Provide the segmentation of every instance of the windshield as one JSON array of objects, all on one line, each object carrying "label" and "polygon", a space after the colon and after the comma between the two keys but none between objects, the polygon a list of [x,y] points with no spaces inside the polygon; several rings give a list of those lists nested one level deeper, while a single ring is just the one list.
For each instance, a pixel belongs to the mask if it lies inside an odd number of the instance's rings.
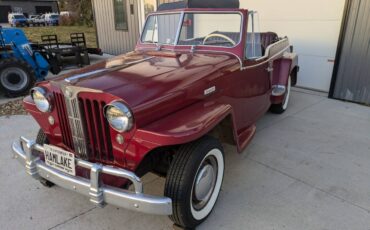
[{"label": "windshield", "polygon": [[149,16],[146,23],[142,34],[141,41],[144,43],[151,43],[173,45],[187,45],[191,46],[198,45],[209,46],[232,47],[236,46],[240,40],[242,18],[239,13],[185,13],[181,23],[181,13],[175,13],[173,14],[161,14]]},{"label": "windshield", "polygon": [[59,18],[59,15],[50,15],[50,18],[54,19]]},{"label": "windshield", "polygon": [[13,15],[14,19],[25,19],[25,16],[21,15],[14,15],[14,17]]},{"label": "windshield", "polygon": [[174,45],[178,29],[181,14],[169,14],[155,15],[149,16],[146,22],[144,30],[142,36],[142,42],[145,43],[171,44]]}]

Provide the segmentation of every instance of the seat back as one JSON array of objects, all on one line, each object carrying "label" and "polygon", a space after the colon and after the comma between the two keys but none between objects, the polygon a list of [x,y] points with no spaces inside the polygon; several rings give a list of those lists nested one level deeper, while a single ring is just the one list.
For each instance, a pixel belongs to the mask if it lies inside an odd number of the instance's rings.
[{"label": "seat back", "polygon": [[261,39],[261,43],[264,49],[265,50],[266,50],[268,46],[274,43],[279,40],[278,35],[276,33],[272,32],[265,32],[260,34]]}]

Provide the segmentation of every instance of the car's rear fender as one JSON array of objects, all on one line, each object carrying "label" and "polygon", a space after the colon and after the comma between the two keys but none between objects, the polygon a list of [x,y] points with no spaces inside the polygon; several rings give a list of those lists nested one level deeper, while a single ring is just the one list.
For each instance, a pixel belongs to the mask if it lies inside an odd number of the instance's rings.
[{"label": "car's rear fender", "polygon": [[[287,86],[289,76],[291,76],[291,85],[293,86],[296,84],[297,80],[297,74],[299,69],[298,64],[298,58],[297,54],[293,53],[285,53],[283,57],[279,59],[274,61],[273,66],[272,86],[274,87],[279,86]],[[272,94],[271,99],[272,104],[277,104],[281,103],[284,99],[284,95],[275,96],[273,95]]]}]

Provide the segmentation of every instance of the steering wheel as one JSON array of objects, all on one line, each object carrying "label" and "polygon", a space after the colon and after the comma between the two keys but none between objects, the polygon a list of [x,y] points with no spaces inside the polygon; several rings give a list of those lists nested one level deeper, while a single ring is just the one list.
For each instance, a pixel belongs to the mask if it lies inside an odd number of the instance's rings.
[{"label": "steering wheel", "polygon": [[235,41],[233,40],[229,37],[225,35],[216,33],[212,33],[214,34],[210,34],[205,37],[203,41],[203,45],[205,45],[207,40],[213,37],[219,37],[224,39],[229,42],[234,46],[236,45]]}]

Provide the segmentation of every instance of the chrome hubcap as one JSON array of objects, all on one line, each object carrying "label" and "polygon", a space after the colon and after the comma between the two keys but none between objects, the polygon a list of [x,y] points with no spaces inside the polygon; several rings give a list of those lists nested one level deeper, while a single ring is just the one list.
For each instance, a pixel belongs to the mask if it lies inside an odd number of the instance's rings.
[{"label": "chrome hubcap", "polygon": [[215,184],[216,184],[217,172],[217,163],[216,159],[212,156],[208,156],[203,162],[200,168],[199,169],[194,182],[193,189],[192,206],[193,204],[194,209],[199,210],[203,208],[208,202],[214,190]]}]

